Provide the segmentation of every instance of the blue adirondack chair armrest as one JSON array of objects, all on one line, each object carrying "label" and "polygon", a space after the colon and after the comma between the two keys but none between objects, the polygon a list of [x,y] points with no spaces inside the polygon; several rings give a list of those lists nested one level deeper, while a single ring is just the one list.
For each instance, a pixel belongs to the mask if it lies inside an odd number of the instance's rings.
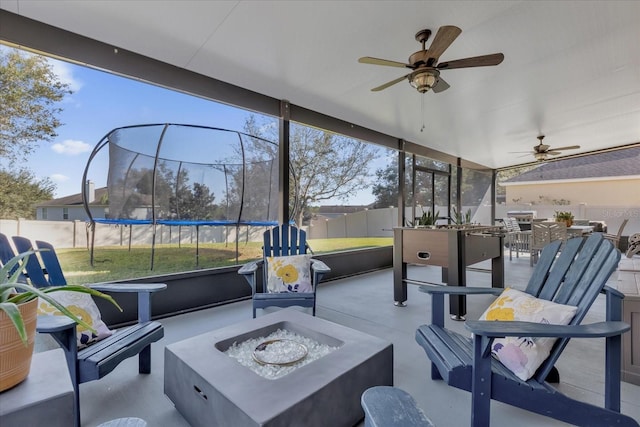
[{"label": "blue adirondack chair armrest", "polygon": [[630,330],[630,325],[621,321],[612,321],[598,322],[590,324],[570,325],[557,325],[536,323],[532,322],[510,321],[465,321],[465,327],[475,335],[493,338],[511,336],[574,338],[593,338],[610,337],[620,335]]},{"label": "blue adirondack chair armrest", "polygon": [[238,274],[245,275],[251,275],[255,273],[265,260],[255,260],[257,261],[252,261],[245,264],[238,270]]},{"label": "blue adirondack chair armrest", "polygon": [[331,272],[331,268],[327,266],[324,262],[316,259],[311,259],[311,267],[312,271],[318,274],[323,274]]},{"label": "blue adirondack chair armrest", "polygon": [[37,324],[36,328],[39,333],[50,333],[59,332],[71,328],[75,328],[77,322],[65,316],[45,315],[37,315]]},{"label": "blue adirondack chair armrest", "polygon": [[437,294],[468,295],[480,294],[499,295],[505,290],[501,288],[468,287],[460,286],[421,285],[419,287],[419,291],[433,295]]},{"label": "blue adirondack chair armrest", "polygon": [[105,283],[103,284],[93,284],[88,286],[91,288],[103,292],[103,291],[110,292],[137,292],[135,293],[144,292],[148,292],[150,293],[165,290],[168,286],[164,283]]},{"label": "blue adirondack chair armrest", "polygon": [[126,293],[138,293],[138,319],[140,323],[151,321],[151,293],[152,293],[164,290],[168,287],[165,283],[106,283],[102,284],[93,284],[88,286],[91,288],[103,292]]},{"label": "blue adirondack chair armrest", "polygon": [[604,293],[608,296],[616,297],[620,299],[620,300],[624,299],[625,295],[621,292],[614,288],[608,285],[605,285],[600,293]]},{"label": "blue adirondack chair armrest", "polygon": [[257,281],[256,277],[258,269],[263,265],[264,261],[263,258],[259,260],[252,261],[245,264],[238,270],[238,274],[242,274],[251,287],[253,296],[256,292]]}]

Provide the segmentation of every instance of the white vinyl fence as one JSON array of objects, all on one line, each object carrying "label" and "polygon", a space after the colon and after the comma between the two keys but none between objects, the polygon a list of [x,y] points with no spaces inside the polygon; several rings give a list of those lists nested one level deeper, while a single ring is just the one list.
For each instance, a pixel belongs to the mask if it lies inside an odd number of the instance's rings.
[{"label": "white vinyl fence", "polygon": [[[396,208],[372,209],[328,219],[314,220],[307,228],[309,239],[363,237],[391,237],[393,228],[397,223],[397,207]],[[625,217],[630,219],[622,234],[626,236],[640,232],[640,206],[589,206],[583,205],[497,205],[495,218],[499,219],[507,216],[507,211],[536,211],[536,218],[552,218],[555,211],[571,211],[577,219],[605,221],[610,233],[616,233]],[[21,220],[0,220],[0,232],[8,236],[20,235],[35,240],[45,240],[60,248],[88,247],[90,234],[85,221],[52,221],[19,219]],[[198,228],[186,226],[179,227],[158,225],[156,229],[156,244],[196,243],[196,237],[200,243],[221,242],[235,243],[237,233],[240,242],[251,241],[261,241],[266,227],[246,227],[202,226]],[[152,225],[136,225],[132,226],[96,224],[95,246],[128,246],[131,239],[131,245],[151,245],[153,232]],[[489,206],[483,206],[472,216],[472,222],[485,225],[492,224]],[[406,209],[406,220],[411,220],[411,208]],[[435,207],[443,217],[446,213],[447,209]],[[418,209],[416,216],[422,215],[422,211]],[[463,214],[469,208],[463,207]]]}]

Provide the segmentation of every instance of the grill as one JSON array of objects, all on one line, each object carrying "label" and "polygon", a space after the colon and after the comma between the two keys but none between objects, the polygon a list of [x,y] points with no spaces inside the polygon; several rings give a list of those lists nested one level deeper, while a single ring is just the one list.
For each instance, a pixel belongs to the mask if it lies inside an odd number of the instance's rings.
[{"label": "grill", "polygon": [[536,218],[537,212],[532,210],[527,211],[523,210],[521,211],[508,211],[507,213],[508,217],[511,217],[516,219],[519,225],[521,230],[531,230],[531,223],[534,218]]}]

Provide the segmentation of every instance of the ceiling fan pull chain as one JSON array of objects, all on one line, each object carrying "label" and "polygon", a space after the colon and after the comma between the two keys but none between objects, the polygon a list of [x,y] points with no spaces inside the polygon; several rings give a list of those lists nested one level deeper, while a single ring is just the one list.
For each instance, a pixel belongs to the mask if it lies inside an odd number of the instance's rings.
[{"label": "ceiling fan pull chain", "polygon": [[424,102],[425,96],[424,92],[423,94],[422,92],[421,101],[421,106],[422,122],[422,126],[420,130],[420,132],[423,132],[425,128],[425,121],[424,106],[425,100]]}]

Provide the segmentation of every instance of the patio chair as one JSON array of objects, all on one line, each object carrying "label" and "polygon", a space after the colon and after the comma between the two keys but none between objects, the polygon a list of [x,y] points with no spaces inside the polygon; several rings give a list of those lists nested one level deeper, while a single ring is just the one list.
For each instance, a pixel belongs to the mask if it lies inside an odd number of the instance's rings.
[{"label": "patio chair", "polygon": [[612,234],[608,233],[603,234],[605,238],[609,240],[613,243],[615,247],[619,249],[619,245],[623,230],[630,219],[627,218],[623,220],[623,221],[616,234]]},{"label": "patio chair", "polygon": [[[163,326],[159,322],[151,321],[151,293],[166,289],[166,284],[154,283],[138,284],[118,283],[110,284],[106,283],[89,286],[102,292],[115,293],[123,292],[130,293],[137,293],[138,319],[136,324],[113,331],[111,335],[79,350],[75,322],[63,316],[38,315],[37,332],[50,334],[64,351],[73,385],[75,397],[74,409],[76,421],[76,427],[80,427],[79,384],[105,377],[123,361],[134,356],[139,355],[139,373],[149,374],[151,370],[151,344],[163,338],[164,334]],[[28,279],[35,287],[62,286],[67,284],[54,248],[48,242],[38,241],[34,244],[24,237],[14,236],[12,239],[19,254],[32,249],[37,249],[44,265],[44,269],[37,256],[31,256],[23,265]],[[4,235],[0,235],[0,252],[13,249],[7,246],[9,241]]]},{"label": "patio chair", "polygon": [[501,219],[505,226],[506,234],[506,241],[509,247],[509,259],[512,260],[512,252],[515,248],[516,256],[518,259],[520,252],[524,252],[529,250],[531,231],[529,230],[525,231],[521,230],[520,226],[516,218],[509,217]]},{"label": "patio chair", "polygon": [[[554,241],[544,248],[523,295],[523,310],[506,298],[507,293],[514,294],[511,289],[422,286],[420,290],[432,295],[432,323],[420,326],[416,332],[416,341],[425,351],[431,363],[431,379],[443,379],[448,385],[471,392],[471,426],[490,426],[490,403],[492,399],[575,425],[594,425],[639,426],[634,419],[620,413],[621,347],[621,335],[630,329],[629,325],[621,321],[623,294],[604,285],[620,261],[620,252],[598,232],[585,239],[579,238],[569,239],[558,257],[561,240]],[[603,407],[570,398],[548,383],[546,379],[571,338],[592,338],[605,337],[605,395]],[[465,325],[472,337],[446,329],[444,323],[444,295],[498,294],[503,293],[485,313],[486,320],[466,321]],[[606,321],[592,324],[580,324],[595,299],[603,290],[606,295]],[[549,356],[540,355],[538,368],[521,364],[525,359],[515,356],[533,348],[538,348],[547,345]],[[501,337],[525,337],[514,341],[522,344],[513,346]],[[531,371],[525,375],[521,367],[528,367]],[[562,321],[551,320],[561,313]],[[541,341],[539,337],[550,337],[551,341]]]},{"label": "patio chair", "polygon": [[[245,264],[238,272],[245,277],[252,289],[253,315],[255,319],[257,308],[263,309],[270,306],[284,307],[297,306],[311,308],[314,316],[316,311],[316,295],[317,285],[325,274],[331,271],[329,267],[321,261],[311,258],[312,254],[306,254],[310,249],[307,244],[305,231],[290,225],[280,225],[264,232],[263,259]],[[258,286],[258,268],[262,269],[262,287]]]},{"label": "patio chair", "polygon": [[530,265],[533,266],[537,261],[540,251],[547,245],[555,240],[564,241],[567,239],[567,235],[566,224],[562,222],[546,222],[536,222],[532,223],[532,229],[530,245]]}]

